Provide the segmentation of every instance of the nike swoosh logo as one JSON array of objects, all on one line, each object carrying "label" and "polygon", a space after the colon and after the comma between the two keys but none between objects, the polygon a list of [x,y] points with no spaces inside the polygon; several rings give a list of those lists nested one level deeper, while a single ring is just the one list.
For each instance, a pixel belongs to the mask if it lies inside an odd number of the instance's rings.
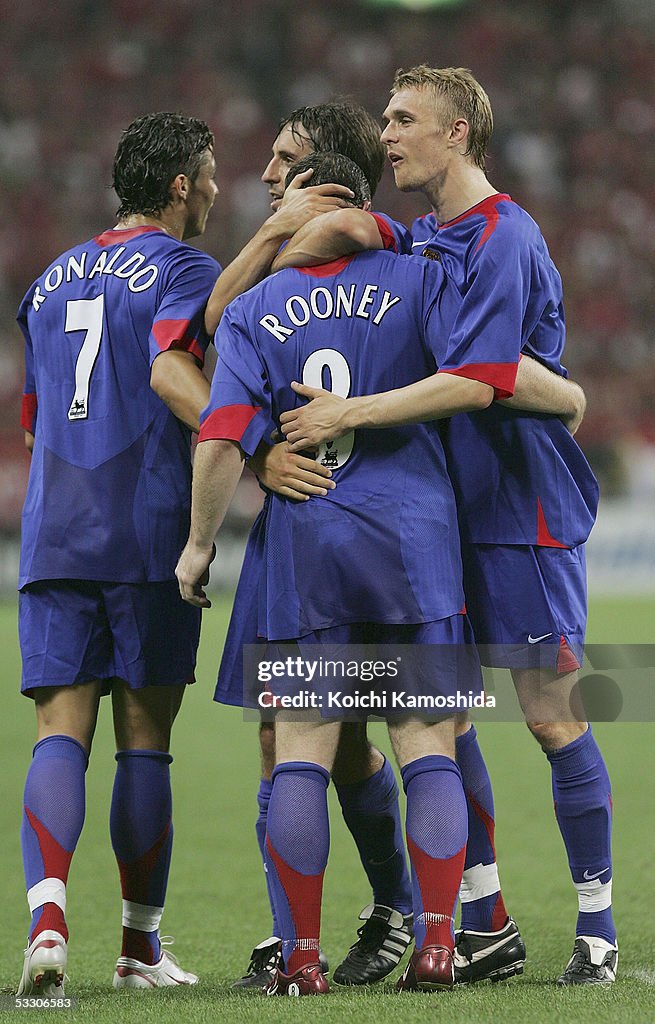
[{"label": "nike swoosh logo", "polygon": [[412,243],[412,248],[426,245],[431,239],[429,237],[428,239],[419,241],[416,241]]},{"label": "nike swoosh logo", "polygon": [[588,874],[588,869],[585,870],[582,877],[586,880],[592,880],[597,878],[608,870],[609,870],[609,866],[593,874]]},{"label": "nike swoosh logo", "polygon": [[369,857],[368,863],[372,866],[381,866],[390,862],[397,855],[399,851],[396,849],[394,849],[393,853],[388,857],[382,860],[374,860]]},{"label": "nike swoosh logo", "polygon": [[534,637],[530,634],[527,639],[529,644],[534,644],[539,642],[553,635],[552,631],[548,633],[538,637]]}]

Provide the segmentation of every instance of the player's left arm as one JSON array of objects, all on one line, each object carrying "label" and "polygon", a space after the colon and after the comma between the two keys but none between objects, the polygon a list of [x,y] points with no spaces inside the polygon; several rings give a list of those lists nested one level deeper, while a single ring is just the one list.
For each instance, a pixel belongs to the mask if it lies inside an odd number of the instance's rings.
[{"label": "player's left arm", "polygon": [[376,219],[369,213],[361,209],[352,207],[324,214],[305,224],[290,240],[274,259],[271,268],[273,272],[290,267],[311,266],[331,261],[336,258],[367,250],[381,249],[385,247]]},{"label": "player's left arm", "polygon": [[200,413],[208,402],[210,391],[209,380],[203,372],[205,356],[210,340],[204,326],[204,307],[220,266],[208,255],[188,247],[175,252],[170,262],[164,269],[165,283],[149,335],[148,344],[151,371],[150,384],[155,392],[165,403],[174,415],[194,431],[198,432]]},{"label": "player's left arm", "polygon": [[557,416],[562,420],[571,434],[575,434],[583,419],[586,408],[586,396],[581,386],[560,374],[553,372],[537,360],[528,356],[523,356],[519,363],[516,377],[514,394],[511,398],[501,400],[501,404],[519,410]]},{"label": "player's left arm", "polygon": [[182,598],[200,607],[210,607],[204,588],[208,580],[208,570],[214,554],[214,537],[221,526],[240,477],[247,456],[252,456],[263,436],[269,436],[271,429],[271,401],[261,357],[248,329],[248,312],[240,298],[227,307],[217,335],[218,360],[207,405],[202,412],[200,431],[194,462],[190,534],[176,571]]},{"label": "player's left arm", "polygon": [[209,607],[209,602],[203,589],[208,579],[208,568],[213,556],[213,540],[223,521],[247,457],[252,457],[264,437],[269,437],[274,425],[271,418],[271,394],[263,360],[248,325],[249,311],[242,299],[238,299],[228,306],[219,326],[217,338],[218,359],[206,407],[202,410],[199,434],[194,463],[190,536],[180,561],[177,574],[182,598],[201,607]]},{"label": "player's left arm", "polygon": [[282,203],[278,211],[269,217],[217,280],[211,292],[205,313],[205,326],[210,335],[214,334],[229,303],[267,276],[270,271],[272,262],[282,243],[291,237],[310,219],[331,210],[346,206],[354,193],[345,186],[330,184],[304,188],[304,184],[312,175],[309,169],[295,177],[286,190]]},{"label": "player's left arm", "polygon": [[224,439],[211,439],[198,444],[194,462],[190,535],[175,569],[181,596],[184,600],[200,608],[210,607],[211,603],[204,589],[209,581],[209,567],[215,555],[214,538],[222,524],[234,494],[244,466],[244,454],[237,442]]}]

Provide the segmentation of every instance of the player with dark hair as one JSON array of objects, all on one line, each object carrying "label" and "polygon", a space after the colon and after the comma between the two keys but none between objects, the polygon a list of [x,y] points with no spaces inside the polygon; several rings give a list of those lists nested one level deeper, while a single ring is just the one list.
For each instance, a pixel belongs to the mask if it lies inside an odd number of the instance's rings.
[{"label": "player with dark hair", "polygon": [[32,917],[18,995],[61,996],[67,961],[66,882],[85,816],[85,776],[101,695],[111,693],[117,754],[109,830],[121,877],[123,941],[113,987],[147,988],[197,983],[162,947],[159,937],[172,845],[169,735],[187,684],[193,681],[200,626],[199,612],[181,601],[173,571],[188,528],[191,473],[190,440],[210,391],[201,367],[209,340],[203,322],[205,303],[221,267],[209,256],[184,242],[203,231],[217,193],[212,133],[204,122],[176,114],[156,113],[136,119],[119,139],[112,176],[120,204],[118,225],[60,255],[29,288],[17,316],[25,338],[26,380],[22,419],[32,459],[23,516],[19,589],[19,628],[23,665],[22,691],[35,700],[38,739],[26,780],[21,838],[28,901]]},{"label": "player with dark hair", "polygon": [[[604,761],[581,707],[573,706],[586,622],[585,542],[595,519],[599,488],[583,455],[557,416],[527,415],[497,403],[489,410],[457,417],[450,422],[444,442],[457,499],[463,549],[465,594],[477,642],[488,648],[488,664],[510,668],[527,723],[550,762],[557,819],[567,852],[579,909],[573,953],[559,984],[612,984],[619,955],[611,909],[611,787]],[[489,359],[503,338],[507,377],[513,376],[522,354],[531,355],[560,376],[565,333],[561,280],[537,225],[508,195],[499,193],[486,177],[484,158],[494,123],[487,95],[468,69],[418,67],[397,73],[382,135],[399,189],[423,192],[433,211],[413,224],[414,252],[435,254],[462,294],[462,307],[453,328],[453,343],[465,346],[471,337],[487,341]],[[469,800],[469,841],[462,893],[463,914],[456,966],[461,980],[472,981],[513,973],[525,955],[514,922],[507,917],[495,863],[493,794],[474,728],[466,721],[459,726],[458,759]],[[286,436],[302,447],[360,426],[384,426],[437,405],[448,375],[439,373],[404,393],[345,403],[327,394],[287,419]],[[361,223],[351,248],[382,244],[375,223],[361,213],[370,233]],[[534,406],[539,413],[559,412],[547,403]],[[318,253],[321,259],[333,253],[329,246]],[[305,237],[302,250],[305,259],[310,248]],[[345,250],[342,229],[337,249]],[[307,398],[318,392],[300,388]]]},{"label": "player with dark hair", "polygon": [[[328,370],[334,387],[346,394],[410,383],[451,359],[445,343],[460,298],[437,263],[373,251],[322,266],[318,272],[288,269],[267,279],[228,306],[217,335],[218,360],[209,404],[203,415],[194,470],[191,533],[176,570],[183,597],[202,608],[208,604],[203,585],[213,554],[213,538],[223,519],[246,457],[270,433],[293,398],[288,381],[294,376],[318,382]],[[291,502],[273,493],[266,498],[264,556],[266,587],[259,601],[259,634],[271,641],[296,641],[303,653],[317,645],[365,642],[441,645],[461,652],[467,641],[455,505],[436,426],[430,424],[380,432],[364,431],[345,439],[331,455],[338,488],[307,503]],[[268,994],[311,995],[328,991],[318,957],[322,881],[328,855],[327,788],[342,723],[281,713],[276,720],[277,752],[266,839],[267,862],[282,939],[282,960],[267,989]],[[433,711],[425,718],[405,712],[389,726],[407,797],[407,833],[412,866],[416,951],[400,983],[402,990],[452,988],[454,981],[452,925],[466,846],[466,804],[454,755],[454,720]],[[486,407],[494,396],[496,369],[480,368],[474,344],[457,355],[459,367],[470,366],[471,375],[452,376],[450,411]],[[311,156],[319,180],[343,180],[362,203],[367,202],[363,173],[342,156],[329,153]],[[481,688],[478,660],[473,655],[468,675],[431,673],[431,686]]]},{"label": "player with dark hair", "polygon": [[[381,179],[385,162],[385,154],[380,142],[378,122],[363,108],[351,102],[339,102],[335,101],[296,109],[279,123],[271,160],[262,175],[262,180],[271,186],[271,206],[274,211],[280,207],[286,186],[285,181],[286,173],[297,160],[313,152],[338,152],[346,155],[361,169],[368,183],[371,195],[375,193]],[[319,183],[313,176],[310,182],[314,188]],[[327,180],[319,184],[331,184]]]},{"label": "player with dark hair", "polygon": [[[342,984],[366,984],[380,980],[394,969],[411,940],[411,893],[398,806],[398,788],[391,764],[367,739],[365,723],[345,723],[332,776],[346,823],[352,834],[372,890],[372,902],[362,910],[357,940],[333,976]],[[315,148],[338,151],[356,163],[372,196],[380,179],[385,157],[379,138],[380,126],[362,106],[341,101],[299,108],[282,121],[262,180],[269,186],[274,213],[217,282],[206,313],[207,327],[214,329],[225,303],[265,275],[281,243],[300,226],[320,212],[342,208],[353,191],[321,175],[316,180],[309,164],[285,182],[290,169],[299,158],[311,155]],[[263,535],[256,529],[251,533],[226,639],[215,697],[227,703],[240,703],[243,696],[243,645],[257,642],[256,595],[262,575]],[[267,437],[259,446],[249,464],[266,487],[286,498],[302,500],[311,495],[324,495],[331,486],[329,468],[298,454],[290,454],[286,443],[273,445]],[[275,756],[275,736],[273,722],[262,721],[259,732],[262,768],[258,797],[257,840],[266,870],[265,834]],[[247,973],[234,984],[236,988],[259,989],[269,982],[280,955],[279,929],[265,871],[273,919],[273,934],[254,948]],[[405,230],[380,215],[375,216],[388,245],[395,245],[394,231]]]}]

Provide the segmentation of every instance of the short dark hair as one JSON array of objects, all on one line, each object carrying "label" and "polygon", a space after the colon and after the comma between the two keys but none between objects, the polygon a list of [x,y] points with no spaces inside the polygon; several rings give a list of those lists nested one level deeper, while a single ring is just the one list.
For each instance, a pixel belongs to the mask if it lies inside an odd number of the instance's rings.
[{"label": "short dark hair", "polygon": [[170,184],[178,174],[183,173],[194,182],[201,167],[203,154],[214,145],[214,136],[204,121],[175,113],[161,112],[146,115],[135,119],[122,134],[115,155],[113,167],[113,186],[121,202],[117,214],[119,218],[132,214],[154,214],[165,208],[170,201]]},{"label": "short dark hair", "polygon": [[381,179],[385,161],[385,152],[380,139],[382,128],[373,116],[359,104],[342,100],[298,108],[280,122],[277,134],[288,126],[296,139],[301,142],[307,135],[315,152],[333,151],[343,154],[360,167],[368,182],[372,197]]},{"label": "short dark hair", "polygon": [[313,175],[304,183],[302,187],[332,183],[344,185],[352,190],[354,194],[352,204],[361,208],[371,197],[370,187],[362,169],[350,158],[338,152],[329,151],[314,153],[304,157],[295,163],[286,175],[285,188],[289,185],[296,175],[310,168],[314,169]]}]

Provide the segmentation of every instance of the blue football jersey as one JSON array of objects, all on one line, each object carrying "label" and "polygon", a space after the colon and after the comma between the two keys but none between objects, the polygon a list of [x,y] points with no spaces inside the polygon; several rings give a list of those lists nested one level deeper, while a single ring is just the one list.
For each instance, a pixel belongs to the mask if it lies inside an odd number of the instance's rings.
[{"label": "blue football jersey", "polygon": [[21,423],[36,436],[22,521],[20,586],[38,580],[62,578],[133,582],[171,579],[188,531],[190,499],[190,431],[176,419],[150,387],[151,364],[160,352],[176,348],[193,353],[201,364],[209,341],[204,329],[204,308],[221,267],[211,257],[156,228],[142,227],[108,231],[62,254],[30,287],[19,309],[18,320],[25,338],[26,382]]},{"label": "blue football jersey", "polygon": [[[458,613],[463,606],[459,544],[454,498],[435,424],[421,424],[382,430],[359,430],[322,446],[317,457],[332,470],[337,487],[326,496],[299,503],[269,494],[265,511],[265,570],[259,589],[258,633],[270,639],[294,638],[316,629],[358,621],[404,624],[435,620]],[[218,361],[212,384],[210,403],[201,418],[200,442],[214,438],[235,439],[248,455],[279,426],[279,413],[302,402],[289,386],[292,379],[348,397],[398,388],[426,377],[447,355],[447,342],[460,297],[437,263],[379,251],[343,258],[316,268],[282,270],[230,304],[217,333]]]},{"label": "blue football jersey", "polygon": [[[452,417],[444,436],[448,464],[457,499],[462,538],[475,543],[540,545],[572,547],[585,541],[595,520],[598,498],[598,484],[580,448],[559,418],[518,412],[494,403],[488,410]],[[466,350],[474,336],[482,359],[507,368],[506,384],[511,385],[522,353],[533,356],[553,371],[567,376],[561,361],[565,340],[565,325],[561,280],[539,228],[529,215],[506,194],[494,194],[450,222],[439,225],[432,214],[417,219],[411,227],[414,254],[435,254],[463,297],[450,338],[450,355],[456,365],[459,348]]]},{"label": "blue football jersey", "polygon": [[412,238],[410,230],[401,222],[395,220],[385,213],[377,212],[372,212],[371,216],[375,219],[383,244],[384,249],[402,254],[412,254]]}]

